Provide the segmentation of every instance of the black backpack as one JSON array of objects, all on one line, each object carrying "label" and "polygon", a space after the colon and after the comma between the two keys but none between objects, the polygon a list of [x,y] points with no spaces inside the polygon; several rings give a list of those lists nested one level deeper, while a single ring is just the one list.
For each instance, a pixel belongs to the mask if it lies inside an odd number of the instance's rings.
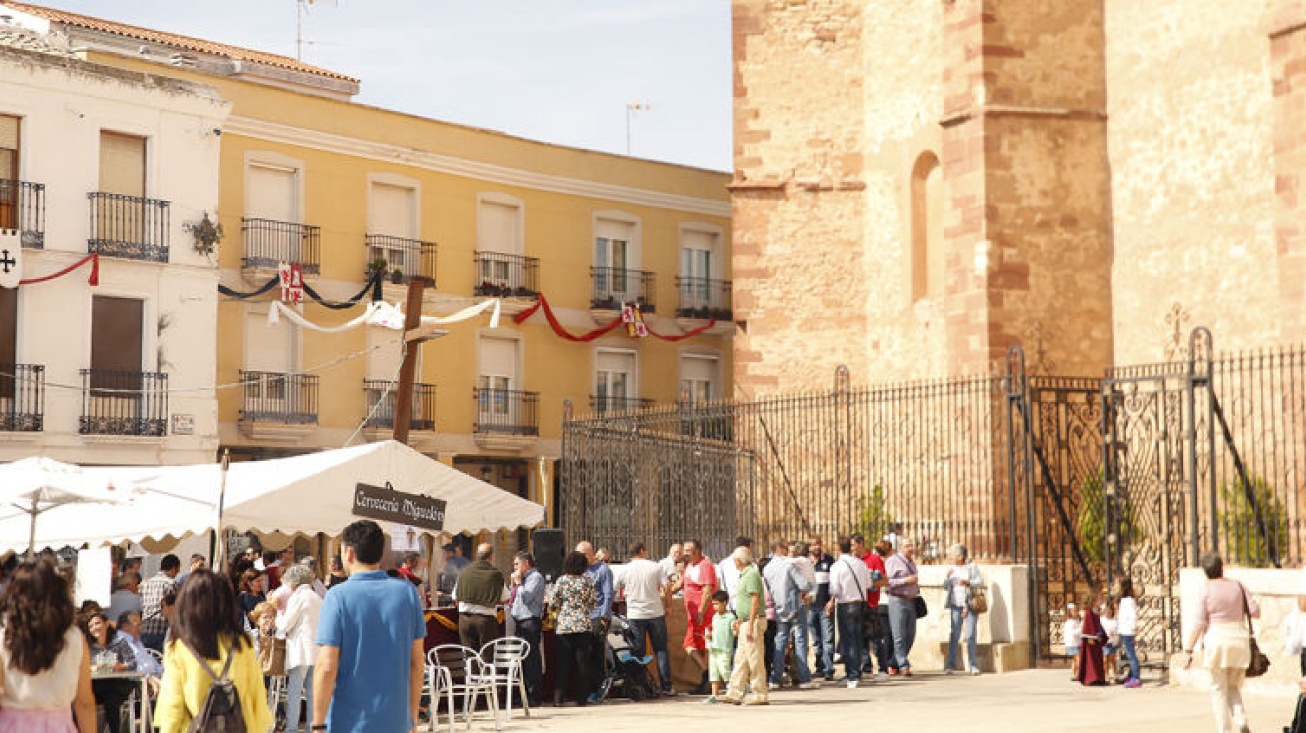
[{"label": "black backpack", "polygon": [[194,716],[188,729],[188,733],[247,733],[239,694],[228,674],[237,649],[234,643],[229,650],[227,658],[220,675],[216,677],[204,658],[188,642],[186,645],[212,680],[199,712]]}]

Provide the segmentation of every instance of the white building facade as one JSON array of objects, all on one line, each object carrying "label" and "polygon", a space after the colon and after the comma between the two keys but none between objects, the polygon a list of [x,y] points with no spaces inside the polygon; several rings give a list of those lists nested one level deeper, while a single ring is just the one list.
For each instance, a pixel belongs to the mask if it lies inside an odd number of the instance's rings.
[{"label": "white building facade", "polygon": [[92,262],[51,280],[0,289],[0,462],[38,454],[81,464],[178,464],[214,460],[217,446],[216,327],[218,273],[215,252],[202,252],[193,228],[205,219],[217,222],[219,139],[230,107],[211,87],[91,64],[59,50],[41,20],[21,15],[0,20],[0,231],[7,233],[0,248],[0,271],[14,258],[27,281],[56,273],[98,254],[98,284],[91,284]]}]

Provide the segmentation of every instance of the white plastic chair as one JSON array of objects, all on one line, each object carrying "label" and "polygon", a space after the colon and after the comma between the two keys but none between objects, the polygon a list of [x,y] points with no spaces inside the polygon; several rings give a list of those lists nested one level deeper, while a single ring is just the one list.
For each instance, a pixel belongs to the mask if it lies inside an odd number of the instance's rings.
[{"label": "white plastic chair", "polygon": [[501,730],[494,677],[486,668],[480,656],[476,650],[458,644],[447,644],[434,647],[428,652],[426,669],[428,678],[427,685],[431,691],[430,706],[430,731],[434,733],[438,725],[438,706],[440,695],[444,695],[449,717],[449,732],[454,733],[456,711],[455,702],[456,696],[462,696],[466,727],[470,731],[472,715],[478,700],[483,694],[492,715],[496,732]]},{"label": "white plastic chair", "polygon": [[530,644],[522,638],[508,636],[497,639],[486,644],[479,652],[486,673],[496,687],[503,686],[506,690],[506,719],[511,721],[512,715],[514,685],[520,695],[526,717],[530,717],[529,701],[524,683],[524,675],[523,664],[530,651]]},{"label": "white plastic chair", "polygon": [[269,708],[272,713],[272,723],[267,733],[274,733],[277,726],[277,712],[279,703],[286,700],[286,693],[287,677],[282,675],[268,677],[268,704]]}]

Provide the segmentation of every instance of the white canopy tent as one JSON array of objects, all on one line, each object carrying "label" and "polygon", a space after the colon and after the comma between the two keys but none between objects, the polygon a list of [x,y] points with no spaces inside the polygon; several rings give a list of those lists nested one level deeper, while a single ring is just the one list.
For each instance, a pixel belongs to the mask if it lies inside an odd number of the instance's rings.
[{"label": "white canopy tent", "polygon": [[[543,507],[436,461],[394,440],[288,458],[230,464],[226,482],[222,528],[291,534],[337,533],[356,518],[352,513],[354,490],[358,482],[382,487],[388,483],[396,490],[446,500],[444,531],[451,534],[534,527],[543,520]],[[91,482],[127,490],[128,500],[112,505],[68,504],[44,512],[36,529],[36,547],[90,546],[168,537],[178,538],[212,529],[218,525],[217,510],[223,477],[219,463],[184,466],[85,468],[83,472]],[[30,524],[28,514],[0,519],[0,551],[26,549]],[[16,464],[0,464],[0,486],[5,486]]]}]

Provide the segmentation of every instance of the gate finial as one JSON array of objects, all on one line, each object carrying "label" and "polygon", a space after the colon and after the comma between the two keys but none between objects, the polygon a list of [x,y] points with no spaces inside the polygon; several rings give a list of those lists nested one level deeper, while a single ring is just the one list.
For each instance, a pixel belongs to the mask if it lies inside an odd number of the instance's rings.
[{"label": "gate finial", "polygon": [[1007,374],[1006,385],[1008,395],[1024,394],[1025,389],[1026,371],[1025,354],[1022,346],[1017,344],[1009,347],[1006,356],[1006,366]]},{"label": "gate finial", "polygon": [[[1198,326],[1191,331],[1189,339],[1188,359],[1189,375],[1207,377],[1211,375],[1214,351],[1213,346],[1213,337],[1209,329],[1204,326]],[[1201,368],[1199,372],[1199,363]]]}]

